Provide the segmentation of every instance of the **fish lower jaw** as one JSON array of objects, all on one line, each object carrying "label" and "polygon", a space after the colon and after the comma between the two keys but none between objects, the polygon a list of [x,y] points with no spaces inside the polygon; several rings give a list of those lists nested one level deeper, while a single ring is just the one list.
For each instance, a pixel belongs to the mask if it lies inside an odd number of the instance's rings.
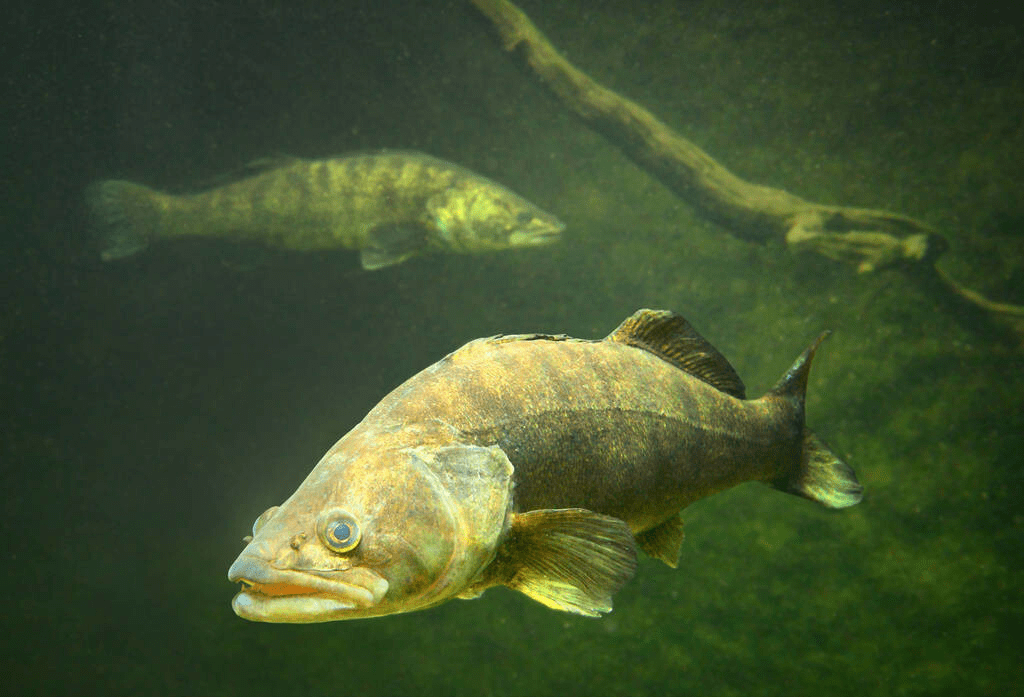
[{"label": "fish lower jaw", "polygon": [[509,239],[509,246],[514,247],[526,247],[547,245],[555,242],[559,240],[561,236],[561,229],[555,229],[544,231],[516,232],[511,235]]},{"label": "fish lower jaw", "polygon": [[234,612],[242,618],[255,621],[307,623],[342,619],[355,613],[372,612],[383,600],[389,589],[389,582],[370,568],[356,567],[331,573],[327,572],[312,573],[303,570],[278,568],[263,558],[243,552],[231,567],[227,578],[232,582],[241,584],[241,589],[232,602]]},{"label": "fish lower jaw", "polygon": [[314,623],[342,619],[346,614],[356,610],[359,606],[351,601],[321,593],[277,595],[269,595],[247,587],[243,584],[243,588],[233,599],[232,608],[239,617],[249,620],[276,623]]}]

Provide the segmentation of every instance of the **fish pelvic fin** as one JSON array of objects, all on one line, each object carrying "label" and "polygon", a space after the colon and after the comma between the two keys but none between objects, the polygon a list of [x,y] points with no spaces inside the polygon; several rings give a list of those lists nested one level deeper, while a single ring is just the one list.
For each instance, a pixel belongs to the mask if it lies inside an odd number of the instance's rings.
[{"label": "fish pelvic fin", "polygon": [[745,386],[735,370],[724,356],[696,331],[685,318],[673,312],[662,310],[640,309],[623,322],[606,339],[638,348],[649,352],[727,394],[740,399],[745,399]]},{"label": "fish pelvic fin", "polygon": [[622,520],[581,509],[543,509],[514,515],[508,536],[492,565],[493,583],[500,583],[520,592],[552,609],[593,617],[612,611],[612,597],[635,573],[637,561],[634,539],[627,524]]},{"label": "fish pelvic fin", "polygon": [[108,180],[93,184],[86,190],[86,201],[90,209],[93,227],[98,238],[101,259],[110,261],[131,256],[145,249],[156,235],[160,222],[161,211],[158,201],[159,194],[146,186],[126,181]]},{"label": "fish pelvic fin", "polygon": [[815,352],[830,332],[826,331],[819,335],[797,360],[771,391],[767,397],[786,400],[791,403],[803,432],[799,465],[794,473],[772,483],[776,488],[809,499],[829,508],[840,509],[855,505],[861,501],[863,489],[851,467],[840,458],[815,434],[804,426],[804,402],[809,371]]},{"label": "fish pelvic fin", "polygon": [[389,223],[373,227],[366,236],[366,245],[360,252],[361,265],[366,270],[376,270],[398,264],[423,252],[427,246],[426,230],[422,225],[409,223],[403,224],[393,224]]}]

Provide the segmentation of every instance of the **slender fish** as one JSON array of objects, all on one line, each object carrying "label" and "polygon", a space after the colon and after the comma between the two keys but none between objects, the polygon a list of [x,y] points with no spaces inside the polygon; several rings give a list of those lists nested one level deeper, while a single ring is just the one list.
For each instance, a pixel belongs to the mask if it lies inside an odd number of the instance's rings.
[{"label": "slender fish", "polygon": [[86,195],[103,249],[101,257],[108,261],[133,255],[160,239],[187,236],[205,236],[257,242],[273,247],[295,250],[359,249],[362,267],[376,270],[432,250],[471,254],[555,242],[565,226],[557,219],[501,185],[456,165],[416,152],[386,151],[325,160],[288,159],[276,161],[259,173],[221,187],[191,195],[169,195],[132,182],[112,180],[93,184]]},{"label": "slender fish", "polygon": [[852,470],[804,426],[804,396],[811,360],[824,334],[805,351],[772,390],[759,399],[746,400],[744,385],[728,362],[681,317],[670,312],[640,310],[602,341],[536,334],[475,339],[397,387],[327,453],[289,499],[263,513],[253,525],[253,537],[229,570],[229,580],[242,584],[232,606],[242,618],[272,622],[313,622],[377,616],[428,608],[454,597],[475,597],[488,587],[505,584],[554,609],[593,616],[612,610],[612,595],[635,573],[637,547],[674,568],[683,538],[680,511],[692,502],[746,481],[757,481],[836,509],[859,503],[862,489]]}]

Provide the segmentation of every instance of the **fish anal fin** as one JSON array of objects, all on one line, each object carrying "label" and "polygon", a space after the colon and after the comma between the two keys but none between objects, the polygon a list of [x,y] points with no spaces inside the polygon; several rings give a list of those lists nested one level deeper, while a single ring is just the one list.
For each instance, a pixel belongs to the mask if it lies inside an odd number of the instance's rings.
[{"label": "fish anal fin", "polygon": [[637,562],[634,540],[627,524],[622,520],[581,509],[539,509],[514,515],[507,539],[500,549],[494,563],[495,581],[520,592],[552,609],[593,617],[612,611],[612,597],[634,574]]},{"label": "fish anal fin", "polygon": [[684,317],[669,311],[641,309],[625,320],[605,339],[646,350],[721,391],[734,397],[745,399],[745,385],[725,357],[695,330]]},{"label": "fish anal fin", "polygon": [[673,569],[677,567],[682,543],[685,537],[682,518],[678,514],[655,527],[636,535],[636,545],[648,555],[661,561]]}]

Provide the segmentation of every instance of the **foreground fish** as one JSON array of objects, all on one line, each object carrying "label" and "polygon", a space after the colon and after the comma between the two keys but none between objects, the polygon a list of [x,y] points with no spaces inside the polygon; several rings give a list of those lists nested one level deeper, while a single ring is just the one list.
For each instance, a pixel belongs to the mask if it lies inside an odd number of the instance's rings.
[{"label": "foreground fish", "polygon": [[431,250],[472,253],[546,244],[557,239],[564,226],[560,221],[499,184],[456,165],[419,153],[394,151],[323,160],[288,159],[256,175],[196,195],[168,195],[128,181],[105,181],[92,185],[86,195],[103,244],[102,259],[111,260],[136,254],[157,239],[187,236],[221,237],[256,242],[291,250],[346,249],[360,250],[362,267],[376,270]]},{"label": "foreground fish", "polygon": [[857,504],[862,495],[853,471],[804,426],[804,393],[811,360],[823,334],[765,397],[747,402],[742,382],[727,361],[682,318],[669,312],[640,310],[600,342],[545,335],[500,336],[472,341],[395,389],[329,451],[292,496],[256,519],[251,541],[228,571],[230,581],[242,583],[232,607],[242,618],[272,622],[314,622],[385,615],[431,607],[454,597],[473,597],[494,584],[509,586],[552,608],[592,616],[611,610],[611,597],[634,573],[637,547],[675,567],[683,535],[679,513],[688,504],[742,482],[756,480],[836,509]]}]

